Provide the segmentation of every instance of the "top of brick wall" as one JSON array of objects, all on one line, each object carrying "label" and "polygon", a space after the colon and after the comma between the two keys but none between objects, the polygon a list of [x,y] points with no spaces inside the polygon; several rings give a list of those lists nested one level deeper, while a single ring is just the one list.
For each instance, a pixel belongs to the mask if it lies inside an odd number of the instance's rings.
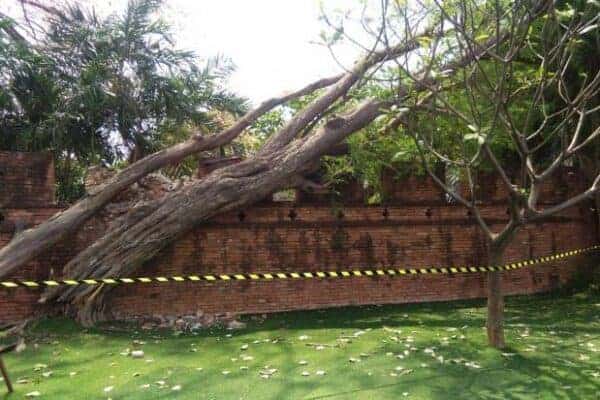
[{"label": "top of brick wall", "polygon": [[30,153],[20,152],[10,152],[0,151],[0,207],[9,208],[27,208],[48,206],[55,203],[55,174],[52,154],[47,152]]},{"label": "top of brick wall", "polygon": [[[402,177],[389,170],[385,170],[382,177],[383,204],[392,205],[439,205],[448,204],[447,197],[442,189],[428,176],[414,176]],[[550,179],[542,184],[539,204],[556,204],[582,192],[586,189],[586,184],[582,174],[578,173],[576,169],[569,167],[562,167]],[[356,180],[336,186],[337,196],[327,192],[315,193],[300,193],[299,202],[303,204],[330,203],[335,202],[351,205],[366,204],[367,198],[373,194],[366,189]],[[508,197],[508,192],[504,184],[496,174],[482,174],[476,178],[476,197],[478,201],[488,204],[497,203],[504,203]],[[464,184],[459,189],[462,196],[468,199],[471,195]]]},{"label": "top of brick wall", "polygon": [[[29,208],[50,206],[55,204],[55,175],[52,155],[48,153],[34,153],[4,152],[0,151],[0,207],[9,208]],[[389,171],[385,171],[382,176],[384,197],[383,202],[388,205],[399,204],[410,205],[447,204],[445,193],[428,177],[414,176],[399,178]],[[300,204],[330,204],[365,205],[368,197],[372,195],[355,180],[336,188],[336,195],[328,192],[312,193],[298,192],[293,203]],[[542,188],[540,202],[549,204],[559,202],[584,190],[585,186],[581,176],[572,168],[561,168]],[[478,200],[486,203],[503,202],[507,196],[506,189],[496,176],[482,176],[478,179],[477,194]],[[200,165],[206,167],[197,174],[203,176],[214,168],[239,162],[237,157]],[[463,196],[469,197],[469,193],[463,192]],[[270,204],[270,199],[262,202]]]}]

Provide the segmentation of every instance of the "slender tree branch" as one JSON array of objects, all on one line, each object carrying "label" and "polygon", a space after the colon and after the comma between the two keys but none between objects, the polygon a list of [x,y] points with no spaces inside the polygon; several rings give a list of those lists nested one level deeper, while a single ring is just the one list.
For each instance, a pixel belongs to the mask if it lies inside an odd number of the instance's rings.
[{"label": "slender tree branch", "polygon": [[594,181],[590,188],[583,192],[559,204],[540,211],[529,211],[526,216],[527,221],[534,221],[546,218],[576,205],[581,202],[592,198],[600,192],[600,173]]}]

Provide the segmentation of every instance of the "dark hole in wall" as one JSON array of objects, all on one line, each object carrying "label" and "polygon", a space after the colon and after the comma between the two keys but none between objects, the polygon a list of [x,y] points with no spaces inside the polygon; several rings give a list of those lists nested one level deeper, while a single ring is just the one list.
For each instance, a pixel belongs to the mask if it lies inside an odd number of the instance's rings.
[{"label": "dark hole in wall", "polygon": [[345,215],[343,212],[343,210],[342,212],[341,210],[337,212],[336,217],[339,219],[343,219]]},{"label": "dark hole in wall", "polygon": [[425,215],[429,218],[431,218],[432,214],[432,212],[431,208],[428,208],[426,211]]},{"label": "dark hole in wall", "polygon": [[297,217],[297,212],[293,209],[289,211],[288,217],[291,219],[289,220],[295,221]]},{"label": "dark hole in wall", "polygon": [[239,221],[242,222],[245,220],[246,216],[246,214],[242,211],[243,212],[239,212],[237,216]]},{"label": "dark hole in wall", "polygon": [[386,220],[389,216],[389,210],[386,208],[385,207],[382,213],[382,215]]}]

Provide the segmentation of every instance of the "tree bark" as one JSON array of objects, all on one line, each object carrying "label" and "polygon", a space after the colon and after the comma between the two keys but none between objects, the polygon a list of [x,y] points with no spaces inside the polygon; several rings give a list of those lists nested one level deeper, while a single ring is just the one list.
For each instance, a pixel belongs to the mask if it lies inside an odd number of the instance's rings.
[{"label": "tree bark", "polygon": [[37,227],[24,231],[13,239],[10,243],[0,249],[0,278],[12,273],[18,267],[32,260],[70,234],[74,233],[82,224],[94,215],[114,198],[119,193],[146,175],[163,167],[177,163],[186,157],[199,152],[214,149],[232,141],[263,114],[288,101],[311,93],[317,90],[331,85],[338,81],[342,75],[316,81],[297,91],[267,100],[237,121],[233,126],[218,134],[205,137],[197,135],[186,141],[150,155],[132,164],[118,173],[106,183],[90,193],[66,210],[57,214]]},{"label": "tree bark", "polygon": [[[503,349],[505,345],[504,329],[503,325],[504,321],[504,301],[502,287],[502,272],[487,272],[487,320],[486,324],[488,340],[489,345],[498,349]],[[488,253],[489,265],[494,266],[499,266],[504,265],[504,255],[505,247],[492,242],[488,249]]]},{"label": "tree bark", "polygon": [[[312,135],[293,141],[279,151],[250,159],[238,164],[214,171],[203,179],[169,195],[165,198],[148,204],[82,252],[65,267],[65,273],[69,278],[80,279],[129,276],[166,246],[201,222],[217,214],[251,204],[282,188],[291,186],[313,162],[350,134],[366,126],[382,112],[383,106],[380,102],[368,101],[354,109],[351,113],[328,122]],[[108,314],[104,304],[104,298],[110,286],[58,287],[47,291],[39,301],[46,302],[53,300],[73,306],[78,320],[85,325],[90,325],[105,318]]]}]

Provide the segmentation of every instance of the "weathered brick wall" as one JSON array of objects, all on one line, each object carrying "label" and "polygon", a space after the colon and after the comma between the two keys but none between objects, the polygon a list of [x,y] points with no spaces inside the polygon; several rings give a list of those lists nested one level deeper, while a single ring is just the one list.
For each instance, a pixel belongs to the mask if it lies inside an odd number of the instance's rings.
[{"label": "weathered brick wall", "polygon": [[[427,179],[412,177],[400,182],[386,181],[389,192],[386,206],[365,207],[357,203],[331,206],[328,199],[313,197],[310,204],[306,196],[301,203],[261,204],[243,211],[217,217],[170,245],[140,271],[137,276],[161,276],[218,273],[331,270],[351,267],[424,266],[460,266],[486,263],[485,249],[477,226],[463,207],[445,204],[441,192]],[[256,313],[362,304],[397,303],[485,297],[485,276],[481,274],[396,277],[359,277],[347,279],[260,282],[143,284],[117,287],[109,305],[117,318],[158,314],[179,315],[202,311],[206,313]],[[583,205],[568,210],[560,215],[522,230],[507,253],[508,260],[520,260],[593,244],[596,240],[589,207]],[[506,293],[531,293],[551,290],[565,283],[573,276],[578,259],[503,274]],[[74,237],[56,247],[16,274],[14,278],[44,279],[53,271],[55,277],[60,275],[61,265],[106,228],[100,220],[90,222]],[[13,320],[32,314],[39,308],[35,302],[40,293],[36,290],[14,289],[0,292],[0,320]],[[482,211],[490,222],[499,224],[507,218],[501,186],[495,179],[486,179],[480,193],[486,204]],[[58,209],[49,206],[35,209],[5,209],[5,230],[0,229],[0,246],[11,238],[10,221],[17,217],[34,224],[43,221]],[[582,188],[576,174],[564,172],[546,188],[547,200],[552,202]]]},{"label": "weathered brick wall", "polygon": [[[388,207],[386,218],[382,207],[350,207],[343,210],[344,216],[341,220],[327,207],[295,207],[296,220],[290,221],[288,207],[263,207],[246,210],[244,221],[240,223],[237,216],[222,217],[190,234],[170,247],[144,268],[146,275],[168,275],[214,273],[335,270],[348,267],[425,266],[439,266],[485,264],[486,258],[479,231],[461,207],[434,206]],[[201,310],[205,312],[239,312],[252,313],[361,304],[394,303],[485,297],[485,276],[478,274],[463,275],[423,276],[395,278],[385,277],[295,281],[211,283],[184,283],[171,290],[161,284],[119,288],[115,292],[111,306],[120,316],[158,314],[183,314]],[[531,226],[521,232],[506,256],[511,260],[519,260],[592,244],[595,237],[588,231],[584,216],[576,209],[545,223]],[[532,269],[525,269],[505,274],[506,293],[531,293],[551,290],[568,281],[573,273],[577,259],[564,263],[555,263]],[[500,219],[505,217],[504,207],[486,207],[486,214],[492,216],[496,213]],[[425,215],[428,208],[431,216]]]},{"label": "weathered brick wall", "polygon": [[51,153],[30,153],[8,152],[0,151],[0,207],[17,207],[21,208],[44,207],[54,202],[55,184],[55,178],[53,164],[53,159]]}]

